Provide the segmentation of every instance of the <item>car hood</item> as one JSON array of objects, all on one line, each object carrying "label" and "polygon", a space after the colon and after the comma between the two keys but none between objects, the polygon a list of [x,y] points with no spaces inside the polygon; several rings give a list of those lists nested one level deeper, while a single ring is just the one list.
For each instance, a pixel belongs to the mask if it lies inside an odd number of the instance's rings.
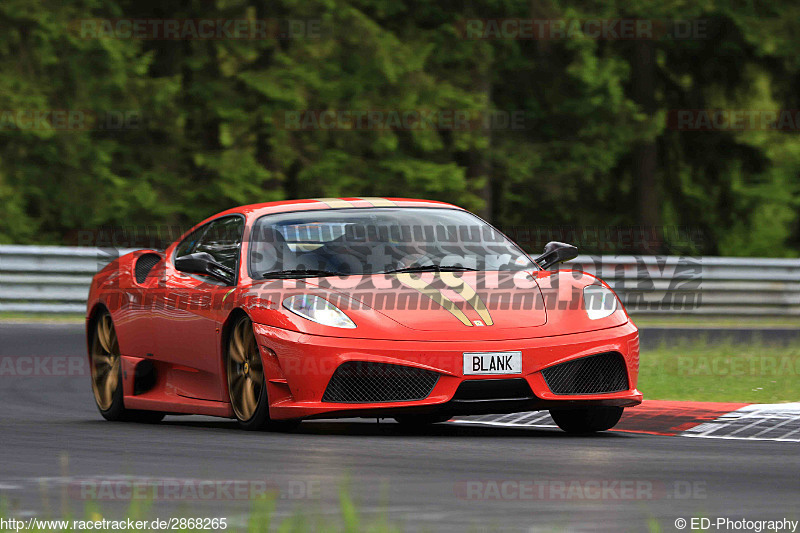
[{"label": "car hood", "polygon": [[339,287],[337,280],[330,278],[319,279],[317,288],[340,292],[411,329],[422,331],[449,331],[469,328],[492,327],[496,329],[514,329],[545,324],[547,318],[541,291],[531,276],[524,272],[480,272],[438,273],[429,272],[418,274],[399,274],[366,277],[355,287]]},{"label": "car hood", "polygon": [[[259,282],[252,286],[253,294],[261,294],[254,318],[256,322],[310,334],[345,337],[411,340],[499,340],[557,335],[601,329],[623,324],[628,320],[623,310],[606,319],[590,321],[582,307],[582,288],[599,280],[587,274],[561,276],[550,272],[480,272],[430,273],[399,274]],[[279,302],[295,294],[315,294],[332,302],[348,315],[358,326],[353,329],[332,328],[306,320],[282,308]],[[261,314],[262,310],[271,310],[277,313]]]}]

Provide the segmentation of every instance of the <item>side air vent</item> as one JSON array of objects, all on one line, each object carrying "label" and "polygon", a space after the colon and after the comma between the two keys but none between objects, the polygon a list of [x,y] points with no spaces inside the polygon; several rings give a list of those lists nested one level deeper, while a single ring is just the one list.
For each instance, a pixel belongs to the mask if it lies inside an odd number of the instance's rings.
[{"label": "side air vent", "polygon": [[628,389],[628,378],[625,362],[621,354],[616,352],[607,352],[577,359],[563,363],[544,369],[542,373],[549,388],[556,394],[593,394],[619,392]]},{"label": "side air vent", "polygon": [[157,379],[155,367],[151,360],[144,360],[136,364],[134,378],[134,395],[139,395],[149,391],[155,386]]},{"label": "side air vent", "polygon": [[392,402],[422,400],[430,394],[439,378],[439,373],[427,370],[399,365],[380,363],[352,361],[344,363],[337,368],[328,385],[322,399],[323,402],[356,403]]},{"label": "side air vent", "polygon": [[149,273],[161,260],[161,256],[154,253],[146,253],[138,258],[135,267],[135,276],[137,283],[141,284],[145,282]]}]

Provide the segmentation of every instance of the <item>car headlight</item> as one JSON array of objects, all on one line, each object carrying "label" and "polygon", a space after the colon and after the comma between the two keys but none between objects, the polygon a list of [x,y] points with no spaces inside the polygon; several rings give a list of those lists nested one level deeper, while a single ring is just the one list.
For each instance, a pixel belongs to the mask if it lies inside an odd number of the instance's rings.
[{"label": "car headlight", "polygon": [[356,328],[356,324],[343,312],[330,302],[321,297],[310,295],[296,295],[285,299],[282,304],[286,309],[302,317],[312,321],[326,326],[351,329]]},{"label": "car headlight", "polygon": [[618,301],[616,296],[611,290],[604,286],[600,285],[590,285],[583,288],[583,297],[585,310],[589,318],[595,320],[608,317],[616,311],[618,306]]}]

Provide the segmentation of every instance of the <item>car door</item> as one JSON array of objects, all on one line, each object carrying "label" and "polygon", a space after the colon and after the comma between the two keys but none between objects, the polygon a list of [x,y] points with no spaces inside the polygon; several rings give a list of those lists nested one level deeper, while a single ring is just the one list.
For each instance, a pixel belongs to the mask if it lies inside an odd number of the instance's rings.
[{"label": "car door", "polygon": [[175,259],[195,252],[206,252],[213,256],[215,260],[237,272],[245,218],[240,215],[220,217],[208,223],[185,238],[177,247],[173,257],[167,259],[165,289],[161,296],[160,315],[155,321],[154,358],[168,364],[168,389],[183,397],[217,401],[227,400],[227,391],[222,386],[219,377],[221,354],[219,328],[225,317],[221,304],[228,292],[234,288],[238,280],[234,279],[227,283],[209,276],[183,273],[174,268]]}]

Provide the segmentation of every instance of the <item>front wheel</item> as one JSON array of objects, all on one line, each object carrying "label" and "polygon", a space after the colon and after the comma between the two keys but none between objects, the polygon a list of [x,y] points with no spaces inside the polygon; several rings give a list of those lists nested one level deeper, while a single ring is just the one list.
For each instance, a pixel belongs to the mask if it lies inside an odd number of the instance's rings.
[{"label": "front wheel", "polygon": [[572,434],[587,434],[607,430],[613,428],[619,421],[623,412],[623,407],[592,407],[576,409],[550,410],[550,415],[559,427],[566,432]]},{"label": "front wheel", "polygon": [[255,337],[251,320],[246,316],[240,316],[233,325],[228,341],[226,363],[229,398],[236,418],[241,428],[248,430],[256,430],[267,429],[281,431],[291,430],[299,425],[299,421],[272,421],[269,416],[269,408],[264,371],[259,349]]}]

